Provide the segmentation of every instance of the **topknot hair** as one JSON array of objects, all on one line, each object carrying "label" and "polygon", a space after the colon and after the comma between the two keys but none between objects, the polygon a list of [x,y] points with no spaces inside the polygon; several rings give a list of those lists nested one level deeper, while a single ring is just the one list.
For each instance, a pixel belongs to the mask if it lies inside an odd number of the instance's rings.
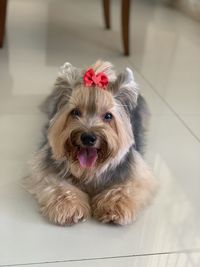
[{"label": "topknot hair", "polygon": [[109,81],[110,82],[114,82],[117,78],[116,73],[115,73],[113,65],[110,62],[106,61],[98,60],[92,67],[97,75],[98,73],[102,72],[108,77]]}]

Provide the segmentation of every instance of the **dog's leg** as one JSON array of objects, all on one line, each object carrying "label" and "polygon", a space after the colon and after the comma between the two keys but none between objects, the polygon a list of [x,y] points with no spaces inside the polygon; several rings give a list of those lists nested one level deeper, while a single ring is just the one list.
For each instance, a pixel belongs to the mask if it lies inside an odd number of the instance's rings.
[{"label": "dog's leg", "polygon": [[97,195],[92,199],[92,205],[93,213],[94,217],[102,222],[106,223],[111,222],[117,224],[124,225],[132,223],[136,218],[138,214],[150,201],[155,192],[157,187],[157,183],[149,169],[139,154],[136,151],[135,156],[133,170],[133,176],[125,183],[115,185],[103,191]]},{"label": "dog's leg", "polygon": [[45,176],[41,177],[27,177],[25,182],[25,186],[29,192],[33,194],[36,198],[40,206],[41,213],[46,217],[53,223],[61,225],[71,225],[87,219],[90,215],[90,210],[89,199],[88,195],[76,187],[63,180],[61,181],[59,177],[56,177],[50,173]]}]

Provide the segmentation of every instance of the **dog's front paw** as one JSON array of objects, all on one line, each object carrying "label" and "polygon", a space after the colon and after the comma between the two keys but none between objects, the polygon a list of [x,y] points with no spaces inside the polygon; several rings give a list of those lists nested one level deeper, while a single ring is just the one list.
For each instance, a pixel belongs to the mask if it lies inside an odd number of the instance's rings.
[{"label": "dog's front paw", "polygon": [[90,208],[89,203],[86,197],[84,195],[84,197],[70,191],[64,193],[60,193],[59,190],[52,196],[47,199],[46,200],[41,206],[41,211],[43,215],[49,219],[52,223],[60,225],[72,225],[77,223],[81,221],[85,221],[90,215]]},{"label": "dog's front paw", "polygon": [[132,199],[121,192],[117,192],[117,195],[111,193],[113,193],[112,191],[109,195],[109,190],[108,192],[99,194],[93,198],[92,202],[93,216],[98,220],[104,223],[112,223],[120,225],[125,225],[130,224],[136,219],[137,211],[136,207],[135,207]]}]

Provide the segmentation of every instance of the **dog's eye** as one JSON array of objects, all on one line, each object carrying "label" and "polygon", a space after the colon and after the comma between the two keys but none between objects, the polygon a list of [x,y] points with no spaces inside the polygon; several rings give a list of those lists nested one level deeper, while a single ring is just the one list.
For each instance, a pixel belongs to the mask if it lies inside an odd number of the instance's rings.
[{"label": "dog's eye", "polygon": [[104,121],[109,122],[112,120],[113,116],[112,114],[108,112],[108,114],[107,112],[104,116]]},{"label": "dog's eye", "polygon": [[77,108],[76,108],[71,111],[71,115],[75,117],[80,117],[81,115],[81,111]]}]

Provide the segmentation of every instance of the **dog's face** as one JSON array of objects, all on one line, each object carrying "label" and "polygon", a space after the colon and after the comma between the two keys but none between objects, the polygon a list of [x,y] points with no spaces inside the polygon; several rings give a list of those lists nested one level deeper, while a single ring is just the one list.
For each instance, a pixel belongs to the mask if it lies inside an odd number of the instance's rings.
[{"label": "dog's face", "polygon": [[[51,124],[48,137],[55,159],[66,158],[69,163],[70,169],[74,176],[78,177],[85,173],[94,173],[106,169],[111,164],[115,165],[120,161],[134,143],[134,139],[129,114],[126,107],[128,103],[124,93],[126,89],[120,93],[120,87],[121,85],[118,78],[107,90],[105,90],[97,86],[93,87],[88,87],[80,83],[69,89],[67,102],[62,105],[53,118]],[[127,97],[131,96],[129,91]]]}]

